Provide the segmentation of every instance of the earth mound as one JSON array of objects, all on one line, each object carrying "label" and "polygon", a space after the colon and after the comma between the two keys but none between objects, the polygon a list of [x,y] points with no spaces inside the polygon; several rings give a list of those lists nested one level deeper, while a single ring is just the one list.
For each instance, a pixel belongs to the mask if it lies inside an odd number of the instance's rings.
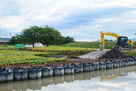
[{"label": "earth mound", "polygon": [[98,58],[101,59],[106,59],[104,58],[109,59],[113,59],[126,58],[127,56],[122,53],[124,52],[122,52],[116,47],[113,48],[109,51],[108,51],[103,55],[100,57]]}]

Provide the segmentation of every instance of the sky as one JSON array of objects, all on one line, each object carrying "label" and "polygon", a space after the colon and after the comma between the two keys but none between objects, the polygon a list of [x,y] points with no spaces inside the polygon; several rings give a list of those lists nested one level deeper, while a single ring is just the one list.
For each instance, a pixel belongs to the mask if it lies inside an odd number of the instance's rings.
[{"label": "sky", "polygon": [[[130,38],[128,39],[134,38],[136,37],[135,32],[136,34],[136,0],[0,0],[0,37],[4,37],[4,38],[13,36],[16,34],[20,34],[23,29],[30,28],[30,27],[35,25],[41,27],[45,27],[43,26],[47,25],[54,28],[59,31],[62,35],[63,36],[68,36],[72,37],[77,41],[93,41],[99,39],[100,39],[100,31],[108,32],[112,32],[116,33],[121,36],[126,36]],[[116,39],[113,37],[105,36],[106,39]]]}]

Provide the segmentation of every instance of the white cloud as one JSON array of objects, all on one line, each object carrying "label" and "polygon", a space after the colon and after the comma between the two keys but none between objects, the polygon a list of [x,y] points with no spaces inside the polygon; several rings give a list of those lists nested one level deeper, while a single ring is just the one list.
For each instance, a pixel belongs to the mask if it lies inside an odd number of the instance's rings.
[{"label": "white cloud", "polygon": [[115,32],[121,34],[122,34],[122,30],[124,35],[127,34],[129,28],[132,30],[131,35],[135,32],[136,16],[136,12],[135,10],[136,6],[136,2],[135,0],[131,0],[131,2],[128,0],[90,0],[60,0],[33,0],[33,2],[29,0],[23,0],[17,1],[19,0],[13,0],[9,2],[9,0],[3,0],[5,1],[1,1],[0,8],[1,11],[4,11],[0,13],[1,18],[0,21],[0,30],[4,31],[17,33],[22,31],[25,28],[29,28],[29,27],[34,25],[41,26],[48,25],[57,29],[61,31],[64,36],[69,36],[76,37],[77,40],[81,40],[81,36],[82,38],[83,39],[90,40],[90,36],[98,36],[96,37],[98,40],[99,36],[99,31],[108,31]]}]

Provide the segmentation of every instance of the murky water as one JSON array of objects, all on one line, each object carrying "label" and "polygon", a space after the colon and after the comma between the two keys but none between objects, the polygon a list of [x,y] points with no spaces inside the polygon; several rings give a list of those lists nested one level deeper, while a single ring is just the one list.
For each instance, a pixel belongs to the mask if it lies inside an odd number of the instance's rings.
[{"label": "murky water", "polygon": [[127,67],[123,67],[106,70],[100,71],[96,71],[79,73],[70,75],[60,76],[50,77],[38,79],[29,80],[21,81],[14,81],[6,83],[0,83],[0,91],[76,91],[74,90],[79,91],[135,91],[136,87],[136,66],[131,66]]}]

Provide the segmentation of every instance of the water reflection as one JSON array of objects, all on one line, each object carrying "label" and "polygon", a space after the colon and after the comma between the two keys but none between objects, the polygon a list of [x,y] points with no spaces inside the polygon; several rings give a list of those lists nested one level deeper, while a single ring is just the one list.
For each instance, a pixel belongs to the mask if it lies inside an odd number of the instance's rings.
[{"label": "water reflection", "polygon": [[123,67],[117,68],[98,71],[86,72],[80,73],[69,75],[59,76],[49,77],[38,79],[29,80],[19,81],[15,81],[7,83],[0,83],[0,91],[10,91],[14,90],[16,91],[20,90],[25,91],[29,89],[30,90],[41,90],[43,86],[44,87],[48,87],[50,85],[56,85],[60,83],[65,84],[65,82],[70,83],[76,81],[91,80],[93,78],[99,77],[99,80],[102,81],[108,80],[112,80],[119,77],[123,77],[128,75],[128,73],[135,72],[136,72],[136,66],[132,66],[128,67]]}]

